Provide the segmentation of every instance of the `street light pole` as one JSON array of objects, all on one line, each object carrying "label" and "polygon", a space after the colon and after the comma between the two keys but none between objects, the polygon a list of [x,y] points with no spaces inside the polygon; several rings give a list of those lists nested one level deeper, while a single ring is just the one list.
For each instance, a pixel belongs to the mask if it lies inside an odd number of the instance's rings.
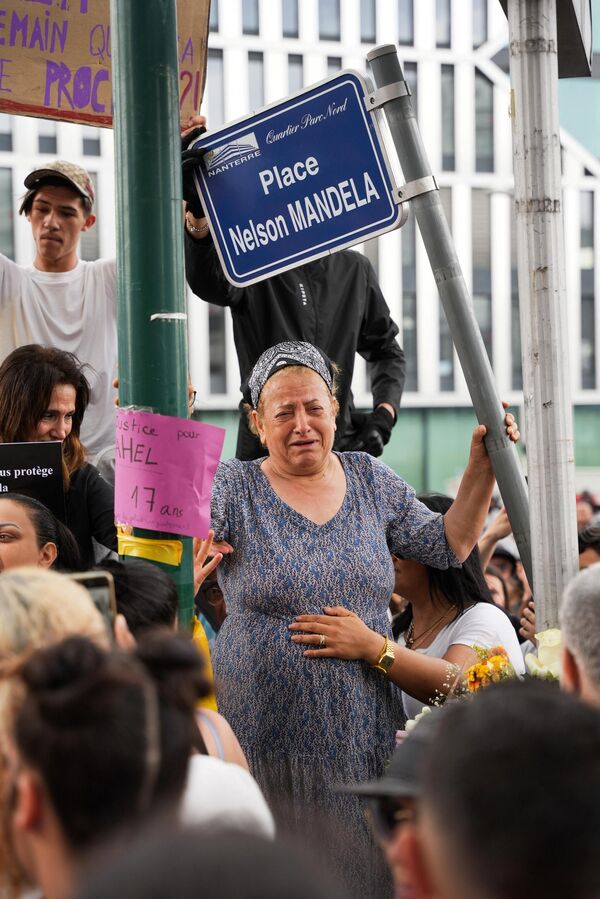
[{"label": "street light pole", "polygon": [[565,258],[561,190],[561,150],[559,126],[556,0],[508,0],[510,66],[518,277],[523,363],[524,398],[531,522],[532,556],[538,630],[557,626],[559,604],[563,589],[578,569],[572,417],[569,370],[565,280]]},{"label": "street light pole", "polygon": [[[121,406],[132,406],[166,415],[187,418],[187,336],[183,266],[183,237],[179,123],[179,83],[177,47],[176,0],[111,0],[114,125],[116,158],[118,295],[119,391]],[[192,538],[135,529],[135,536],[155,540],[152,559],[158,565],[159,551],[166,541],[180,540],[183,554],[179,563],[163,565],[178,587],[180,623],[190,627],[193,617]]]}]

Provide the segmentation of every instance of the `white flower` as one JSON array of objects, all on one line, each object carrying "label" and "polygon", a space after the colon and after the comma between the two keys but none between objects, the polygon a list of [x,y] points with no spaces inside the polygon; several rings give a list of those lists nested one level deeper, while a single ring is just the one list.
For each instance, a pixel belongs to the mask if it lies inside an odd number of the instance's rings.
[{"label": "white flower", "polygon": [[406,734],[409,734],[414,728],[417,724],[419,720],[423,718],[426,715],[431,713],[432,709],[428,706],[424,706],[421,711],[421,712],[416,715],[414,719],[410,719],[406,721],[405,728]]},{"label": "white flower", "polygon": [[526,654],[525,661],[529,672],[534,676],[558,679],[560,674],[560,659],[562,642],[560,628],[551,628],[535,635],[538,645],[537,655],[532,653]]}]

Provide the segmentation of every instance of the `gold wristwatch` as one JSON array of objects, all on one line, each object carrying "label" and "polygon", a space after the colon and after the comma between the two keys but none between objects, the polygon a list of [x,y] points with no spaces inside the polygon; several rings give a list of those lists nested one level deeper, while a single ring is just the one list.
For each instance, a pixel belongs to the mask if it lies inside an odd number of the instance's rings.
[{"label": "gold wristwatch", "polygon": [[385,635],[383,648],[378,660],[377,663],[372,665],[373,668],[387,674],[393,665],[395,657],[395,644]]}]

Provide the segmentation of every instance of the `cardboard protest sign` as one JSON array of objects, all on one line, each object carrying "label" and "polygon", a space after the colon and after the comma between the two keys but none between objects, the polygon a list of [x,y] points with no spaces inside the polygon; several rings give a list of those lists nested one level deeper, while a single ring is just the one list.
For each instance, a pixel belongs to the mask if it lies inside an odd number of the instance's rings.
[{"label": "cardboard protest sign", "polygon": [[[110,0],[0,0],[0,111],[17,114],[104,126],[112,125],[111,45]],[[182,123],[199,110],[205,80],[210,0],[177,0],[179,74],[180,80],[180,119]]]},{"label": "cardboard protest sign", "polygon": [[210,504],[212,484],[224,442],[224,429],[186,419],[124,409],[117,409],[115,472],[115,518],[118,523],[189,536],[206,537],[210,524]]},{"label": "cardboard protest sign", "polygon": [[35,497],[64,522],[66,518],[65,513],[65,503],[62,468],[62,446],[60,440],[47,442],[25,442],[0,444],[0,498],[9,491]]}]

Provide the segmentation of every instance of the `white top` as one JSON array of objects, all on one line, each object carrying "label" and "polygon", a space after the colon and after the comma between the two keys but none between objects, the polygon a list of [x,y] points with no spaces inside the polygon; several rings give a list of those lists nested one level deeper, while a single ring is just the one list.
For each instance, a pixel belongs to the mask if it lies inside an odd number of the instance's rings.
[{"label": "white top", "polygon": [[83,421],[81,437],[91,457],[115,442],[115,416],[113,380],[116,375],[117,347],[116,306],[116,260],[79,261],[74,269],[65,273],[41,272],[33,266],[22,267],[0,254],[0,361],[16,348],[25,344],[36,343],[74,353],[82,363],[88,363],[92,368],[85,371],[91,390],[91,400]]},{"label": "white top", "polygon": [[207,755],[195,754],[190,757],[187,783],[182,800],[181,819],[185,825],[206,825],[237,829],[271,839],[275,837],[275,826],[272,814],[258,785],[250,773],[238,765]]},{"label": "white top", "polygon": [[[459,644],[471,647],[475,645],[487,649],[499,645],[503,646],[517,675],[522,676],[525,672],[525,666],[515,630],[509,618],[501,609],[490,603],[480,602],[470,607],[459,617],[441,630],[435,637],[430,646],[413,650],[421,654],[437,658],[443,658],[451,645]],[[413,718],[422,710],[424,703],[403,692],[402,696],[407,718]],[[399,635],[398,644],[405,647],[404,635]]]}]

